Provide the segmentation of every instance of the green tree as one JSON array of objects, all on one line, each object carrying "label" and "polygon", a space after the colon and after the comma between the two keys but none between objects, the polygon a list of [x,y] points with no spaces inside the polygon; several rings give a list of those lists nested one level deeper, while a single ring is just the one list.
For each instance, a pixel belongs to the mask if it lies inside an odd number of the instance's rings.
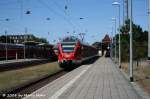
[{"label": "green tree", "polygon": [[[141,25],[137,25],[132,22],[133,30],[133,57],[135,60],[139,60],[139,59],[147,57],[147,47],[148,45],[147,46],[148,38],[148,33],[147,31],[143,31],[143,29],[139,26]],[[121,56],[123,61],[127,61],[129,58],[129,36],[130,36],[129,34],[130,20],[128,20],[126,21],[124,26],[121,26],[120,30],[121,34],[121,46],[122,56]],[[118,35],[116,35],[117,39],[117,43],[118,41]]]},{"label": "green tree", "polygon": [[95,42],[91,45],[93,46],[97,48],[97,49],[101,49],[102,45],[102,43],[100,42]]},{"label": "green tree", "polygon": [[[0,36],[0,43],[6,43],[6,36]],[[14,41],[8,37],[7,38],[7,43],[14,43]]]},{"label": "green tree", "polygon": [[33,41],[38,42],[44,43],[48,44],[49,42],[44,38],[39,38],[34,36],[33,39]]}]

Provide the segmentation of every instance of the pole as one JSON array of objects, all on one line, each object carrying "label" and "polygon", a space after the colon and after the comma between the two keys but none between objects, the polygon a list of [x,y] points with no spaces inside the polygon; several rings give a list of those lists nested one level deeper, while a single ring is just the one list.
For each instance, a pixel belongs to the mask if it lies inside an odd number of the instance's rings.
[{"label": "pole", "polygon": [[79,33],[80,36],[82,41],[84,41],[84,39],[85,33]]},{"label": "pole", "polygon": [[115,2],[111,4],[117,6],[118,14],[118,28],[119,32],[118,30],[119,38],[118,42],[119,44],[119,55],[118,60],[119,64],[119,68],[121,68],[121,47],[120,43],[121,45],[120,40],[120,3],[119,2]]},{"label": "pole", "polygon": [[129,13],[128,15],[129,11],[128,9],[129,5],[129,2],[130,1],[126,0],[126,20],[129,19]]},{"label": "pole", "polygon": [[113,27],[112,25],[112,30],[111,35],[112,39],[111,44],[111,57],[113,60]]},{"label": "pole", "polygon": [[117,61],[116,62],[117,58],[117,54],[116,56],[117,49],[116,44],[117,46],[116,41],[116,29],[117,31],[116,22],[116,17],[115,20],[115,64]]},{"label": "pole", "polygon": [[123,26],[125,23],[125,0],[123,0]]},{"label": "pole", "polygon": [[25,46],[27,32],[27,28],[25,26],[25,30],[24,41],[24,59],[26,59],[26,44]]},{"label": "pole", "polygon": [[7,30],[5,30],[6,41],[5,45],[6,53],[6,61],[8,61],[8,54],[7,41]]},{"label": "pole", "polygon": [[130,0],[130,10],[129,8],[130,12],[129,10],[130,14],[130,32],[129,30],[130,38],[130,81],[133,82],[133,58],[132,54],[133,56],[132,51],[132,0]]},{"label": "pole", "polygon": [[118,6],[119,13],[118,11],[119,17],[118,15],[119,19],[118,17],[119,21],[119,68],[121,68],[121,39],[120,34],[121,36],[120,31],[120,3]]},{"label": "pole", "polygon": [[148,0],[148,5],[149,3],[148,7],[149,5],[148,12],[148,60],[150,60],[150,0]]},{"label": "pole", "polygon": [[103,40],[101,40],[101,53],[103,57]]}]

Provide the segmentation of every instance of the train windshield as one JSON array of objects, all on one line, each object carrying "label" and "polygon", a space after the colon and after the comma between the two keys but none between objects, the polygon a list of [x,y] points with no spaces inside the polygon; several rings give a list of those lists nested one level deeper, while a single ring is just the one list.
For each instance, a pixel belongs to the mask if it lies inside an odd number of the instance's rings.
[{"label": "train windshield", "polygon": [[75,43],[62,43],[62,48],[63,52],[73,52],[75,47]]}]

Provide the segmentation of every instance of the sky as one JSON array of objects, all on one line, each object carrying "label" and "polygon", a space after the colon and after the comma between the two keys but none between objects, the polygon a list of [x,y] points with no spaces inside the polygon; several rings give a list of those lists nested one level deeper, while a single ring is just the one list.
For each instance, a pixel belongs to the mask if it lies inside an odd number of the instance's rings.
[{"label": "sky", "polygon": [[[106,34],[112,36],[112,27],[114,27],[112,20],[117,14],[117,8],[111,4],[115,1],[119,1],[121,5],[121,23],[122,25],[123,15],[123,0],[0,0],[0,35],[5,35],[4,31],[7,30],[9,35],[16,34],[24,34],[25,32],[25,28],[27,28],[27,33],[32,34],[38,37],[42,37],[47,39],[50,43],[55,43],[57,42],[59,38],[61,38],[65,36],[71,35],[80,36],[77,34],[82,33],[86,33],[85,38],[85,42],[92,44],[93,42],[100,41],[103,39]],[[144,29],[142,30],[147,30],[148,28],[148,16],[147,11],[148,13],[148,0],[133,0],[133,22],[139,25]],[[31,12],[31,14],[26,14],[26,10]],[[5,21],[8,17],[9,21]],[[117,20],[117,26],[118,24],[118,18]],[[67,6],[66,10],[65,6]],[[49,19],[51,20],[47,20],[47,18]],[[56,42],[53,41],[56,40]]]}]

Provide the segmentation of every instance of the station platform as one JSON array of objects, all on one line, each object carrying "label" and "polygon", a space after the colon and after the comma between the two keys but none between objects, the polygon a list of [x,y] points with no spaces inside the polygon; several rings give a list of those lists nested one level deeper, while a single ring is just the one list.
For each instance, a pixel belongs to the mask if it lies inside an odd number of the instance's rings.
[{"label": "station platform", "polygon": [[0,61],[0,65],[7,64],[15,63],[20,62],[25,62],[28,61],[26,62],[32,61],[36,61],[41,59],[16,59],[18,60],[15,59],[13,60],[9,60],[5,61],[7,60]]},{"label": "station platform", "polygon": [[22,68],[26,66],[39,64],[42,63],[49,62],[49,60],[45,59],[18,59],[16,60],[9,60],[5,61],[7,60],[1,61],[0,62],[0,73],[2,71],[9,70],[13,69]]},{"label": "station platform", "polygon": [[28,95],[23,99],[150,99],[149,96],[143,98],[134,88],[132,85],[125,77],[122,73],[112,61],[111,59],[103,57],[100,57],[95,63],[91,64],[84,65],[72,71],[61,77],[50,83],[38,90],[29,95]]}]

